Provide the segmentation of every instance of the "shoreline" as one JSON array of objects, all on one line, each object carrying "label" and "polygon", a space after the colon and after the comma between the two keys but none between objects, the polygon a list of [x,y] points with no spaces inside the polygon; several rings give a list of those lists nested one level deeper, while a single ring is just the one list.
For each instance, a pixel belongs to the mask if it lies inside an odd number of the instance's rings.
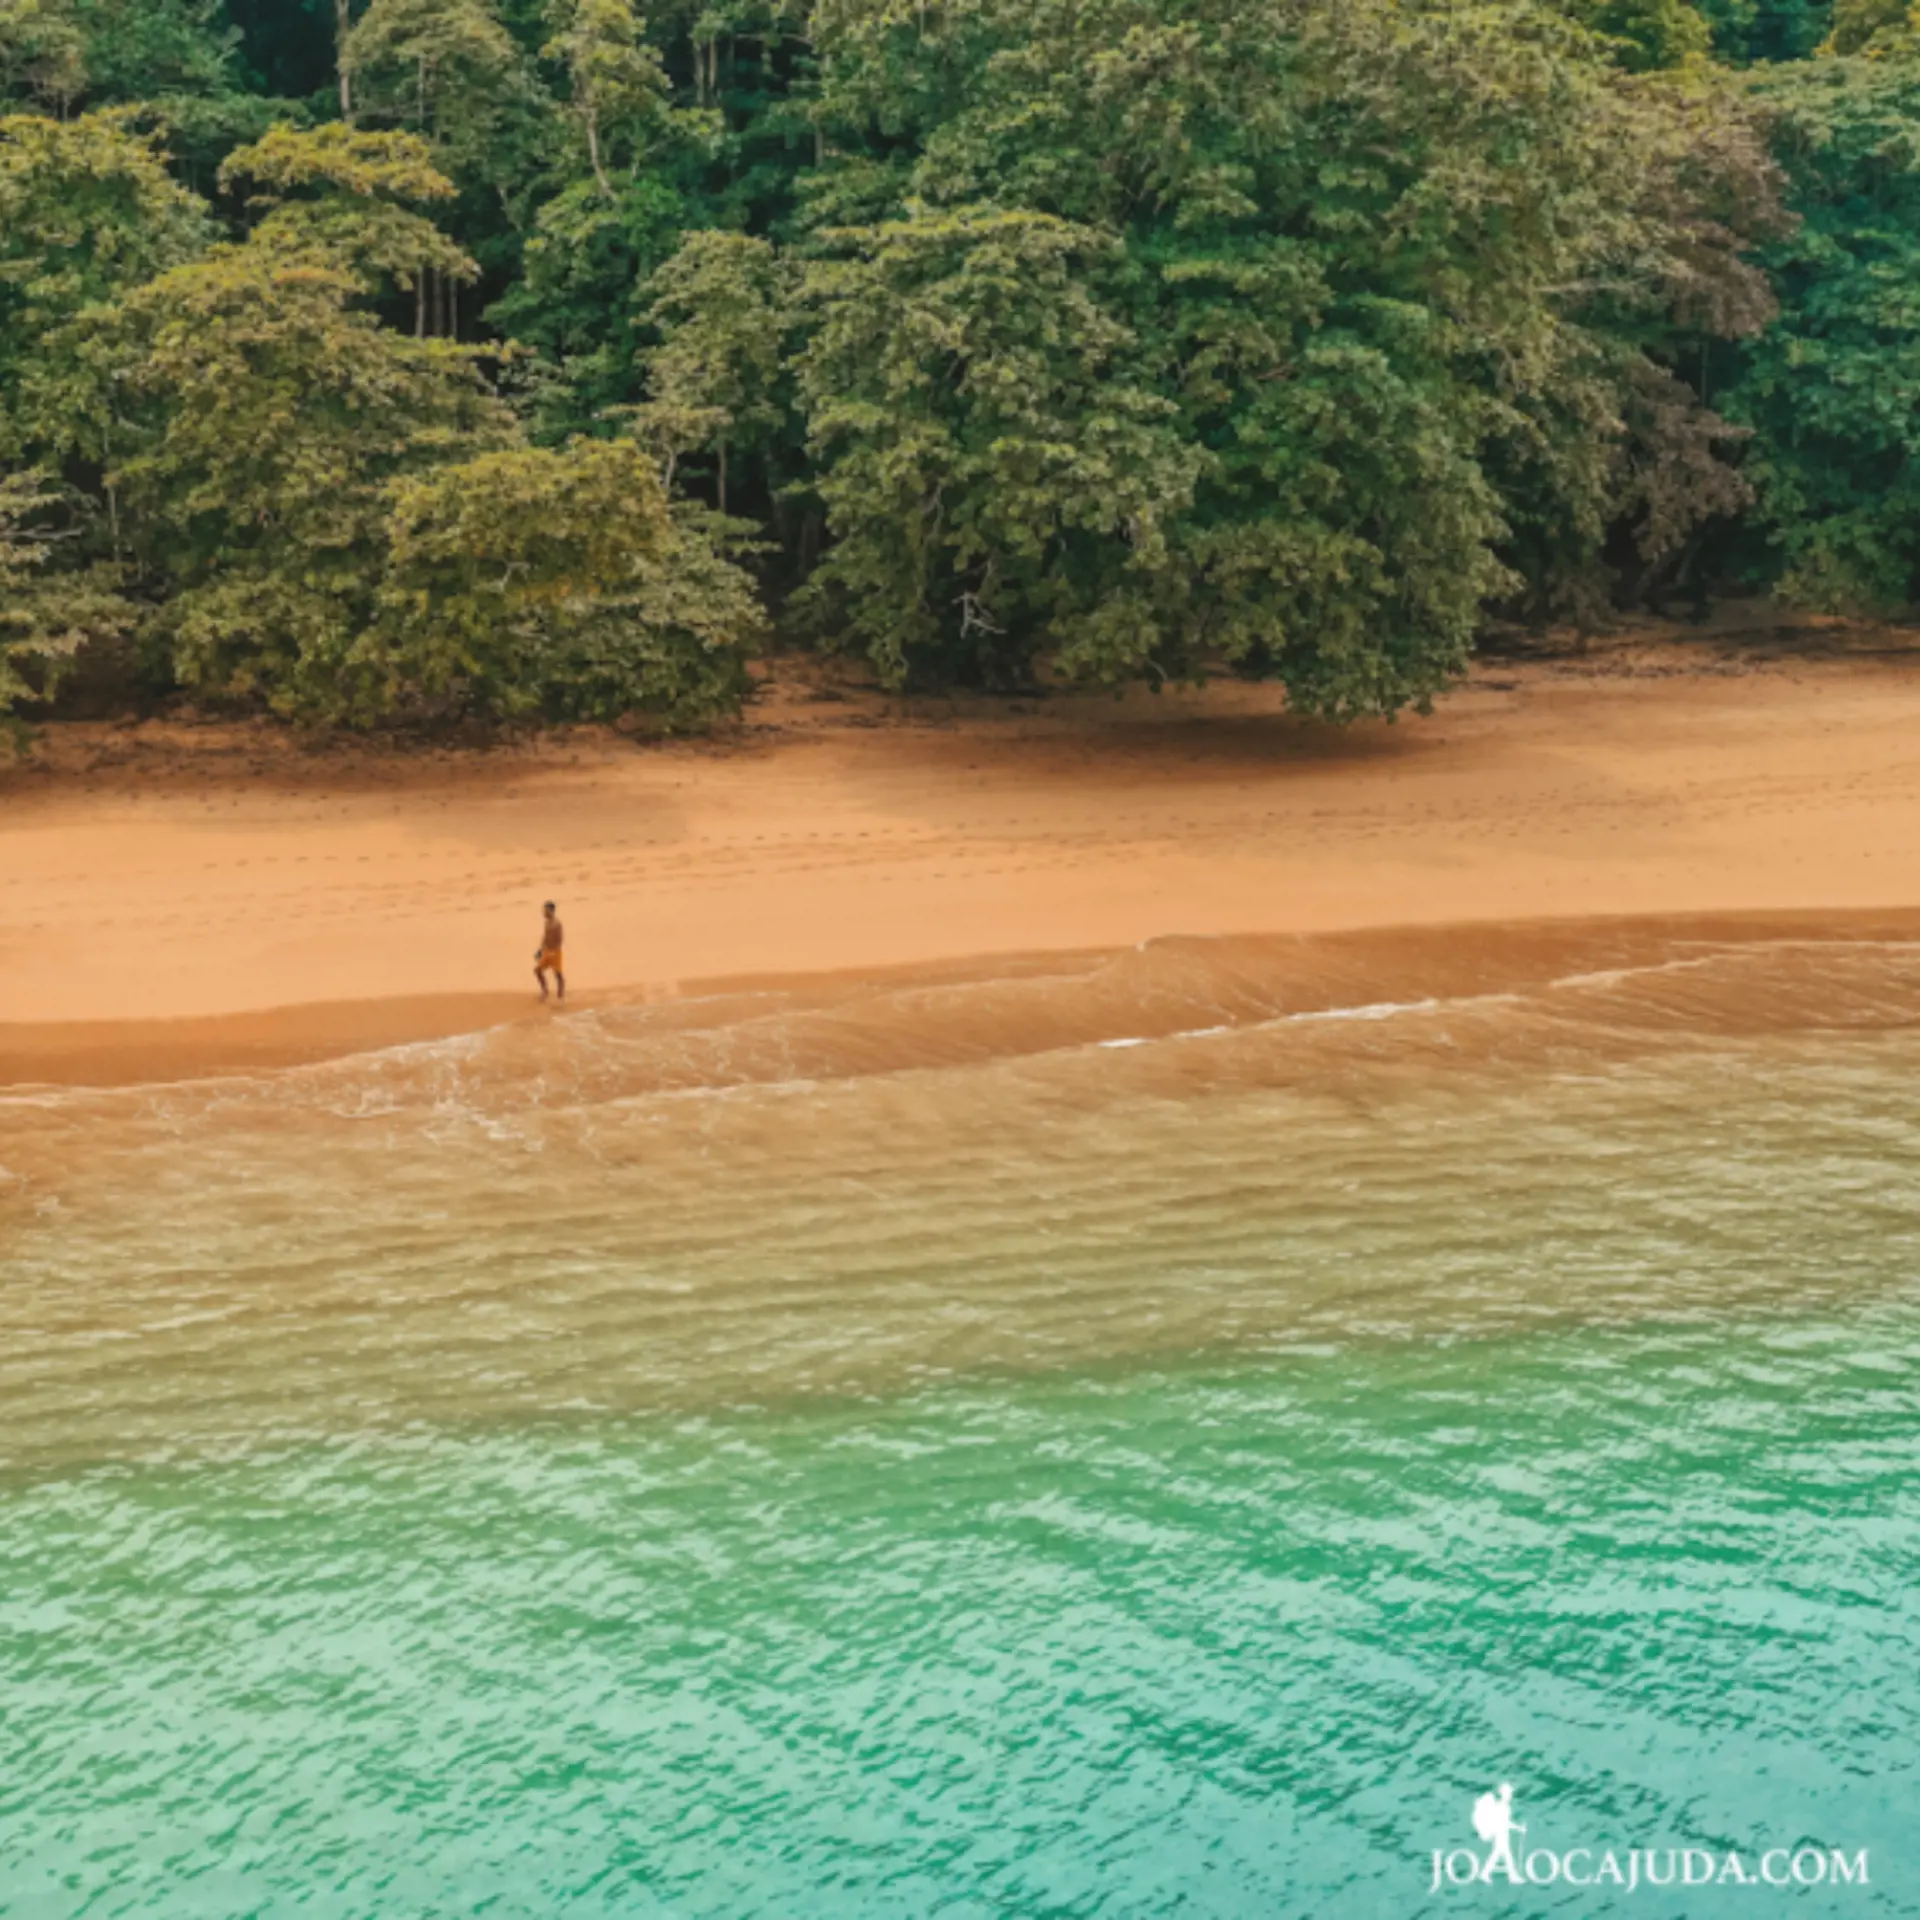
[{"label": "shoreline", "polygon": [[1697,644],[1585,661],[1487,664],[1430,716],[1336,730],[1287,717],[1273,688],[1225,685],[1189,694],[920,708],[795,677],[767,691],[738,735],[643,748],[599,732],[480,752],[309,751],[260,727],[68,727],[32,766],[0,769],[0,1083],[116,1084],[334,1057],[538,1017],[530,964],[542,898],[558,898],[567,928],[573,1008],[668,1000],[757,980],[812,992],[906,968],[988,968],[1169,938],[1397,937],[1431,949],[1447,929],[1531,928],[1713,915],[1820,923],[1920,910],[1920,676],[1886,656],[1706,658]]},{"label": "shoreline", "polygon": [[[0,1024],[0,1093],[159,1085],[271,1072],[465,1037],[538,1030],[548,1022],[616,1010],[647,1015],[666,1036],[735,1025],[745,1002],[764,1002],[782,1017],[841,1016],[851,1030],[866,1022],[859,1073],[926,1065],[952,1042],[938,1030],[940,1003],[983,988],[1056,990],[1058,1001],[1020,1009],[983,1050],[994,1058],[1031,1055],[1062,1046],[1127,1046],[1188,1033],[1180,1003],[1156,992],[1115,1000],[1109,979],[1137,955],[1150,953],[1258,978],[1280,1007],[1244,1024],[1540,990],[1579,976],[1657,971],[1698,949],[1920,945],[1920,909],[1633,915],[1358,928],[1292,935],[1167,936],[1129,948],[986,954],[932,963],[802,974],[756,974],[604,990],[545,1007],[511,995],[456,995],[319,1003],[176,1020]],[[928,1024],[875,1045],[875,1003],[892,1003],[880,1024],[899,1026],[898,1005],[916,1005]]]}]

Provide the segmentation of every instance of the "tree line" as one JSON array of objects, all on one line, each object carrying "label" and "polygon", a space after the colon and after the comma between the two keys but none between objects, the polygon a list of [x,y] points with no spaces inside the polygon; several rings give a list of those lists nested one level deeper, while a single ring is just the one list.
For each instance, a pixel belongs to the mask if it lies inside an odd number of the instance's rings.
[{"label": "tree line", "polygon": [[703,721],[740,701],[748,657],[770,639],[860,653],[896,687],[1171,682],[1223,671],[1278,678],[1294,709],[1340,720],[1423,704],[1460,672],[1488,620],[1597,621],[1613,609],[1767,589],[1812,607],[1900,614],[1920,588],[1920,6],[1891,0],[670,0],[200,0],[0,0],[0,712],[42,710],[76,660],[131,702],[172,692],[354,726],[516,717]]}]

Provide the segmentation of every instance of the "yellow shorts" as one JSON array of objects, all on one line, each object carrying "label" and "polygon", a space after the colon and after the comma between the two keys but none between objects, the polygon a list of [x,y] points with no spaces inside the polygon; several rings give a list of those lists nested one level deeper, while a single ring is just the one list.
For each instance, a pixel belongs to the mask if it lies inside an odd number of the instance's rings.
[{"label": "yellow shorts", "polygon": [[537,969],[550,969],[558,973],[564,973],[563,954],[562,949],[544,949],[537,958]]}]

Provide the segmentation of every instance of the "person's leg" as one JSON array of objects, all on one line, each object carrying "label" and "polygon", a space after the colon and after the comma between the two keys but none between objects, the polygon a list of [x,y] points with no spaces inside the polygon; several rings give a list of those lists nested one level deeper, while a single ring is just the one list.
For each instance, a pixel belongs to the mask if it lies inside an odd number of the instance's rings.
[{"label": "person's leg", "polygon": [[564,973],[556,969],[555,976],[557,987],[557,998],[564,1001],[566,994],[566,983]]},{"label": "person's leg", "polygon": [[549,997],[545,971],[542,965],[537,964],[534,970],[540,993],[540,998],[544,1001]]}]

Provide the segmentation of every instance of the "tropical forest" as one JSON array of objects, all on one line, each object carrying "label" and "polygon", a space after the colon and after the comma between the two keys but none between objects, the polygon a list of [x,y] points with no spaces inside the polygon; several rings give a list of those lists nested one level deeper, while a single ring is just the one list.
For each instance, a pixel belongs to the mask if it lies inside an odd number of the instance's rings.
[{"label": "tropical forest", "polygon": [[1642,609],[1685,620],[1730,595],[1771,595],[1808,610],[1896,619],[1920,596],[1920,18],[1903,0],[642,0],[0,0],[0,715],[19,727],[75,698],[271,714],[318,728],[603,721],[692,729],[739,707],[754,658],[776,648],[846,655],[889,688],[943,691],[1271,678],[1296,712],[1336,721],[1423,707],[1458,677],[1493,624],[1588,629]]}]

